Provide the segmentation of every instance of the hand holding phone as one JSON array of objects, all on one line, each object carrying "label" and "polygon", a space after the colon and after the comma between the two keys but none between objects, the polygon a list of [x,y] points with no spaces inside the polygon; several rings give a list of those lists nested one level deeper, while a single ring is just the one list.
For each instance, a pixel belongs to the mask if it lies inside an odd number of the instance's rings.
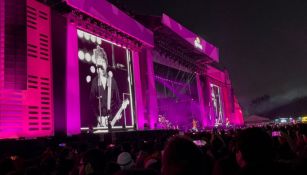
[{"label": "hand holding phone", "polygon": [[273,131],[272,133],[272,137],[280,137],[281,136],[281,132],[279,131]]},{"label": "hand holding phone", "polygon": [[206,145],[206,141],[202,140],[195,140],[192,142],[198,146],[205,146]]},{"label": "hand holding phone", "polygon": [[65,147],[67,145],[65,143],[61,143],[60,142],[59,147]]}]

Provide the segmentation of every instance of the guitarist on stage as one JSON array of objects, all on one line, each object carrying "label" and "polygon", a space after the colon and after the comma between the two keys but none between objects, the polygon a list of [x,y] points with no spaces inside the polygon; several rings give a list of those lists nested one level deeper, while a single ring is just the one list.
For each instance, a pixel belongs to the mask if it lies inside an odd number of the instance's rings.
[{"label": "guitarist on stage", "polygon": [[93,51],[94,57],[96,61],[97,76],[92,80],[90,96],[90,102],[95,115],[97,118],[97,127],[108,127],[109,131],[111,128],[111,122],[113,118],[117,112],[120,107],[121,101],[117,84],[113,76],[112,72],[107,70],[108,62],[106,53],[102,47],[98,46]]}]

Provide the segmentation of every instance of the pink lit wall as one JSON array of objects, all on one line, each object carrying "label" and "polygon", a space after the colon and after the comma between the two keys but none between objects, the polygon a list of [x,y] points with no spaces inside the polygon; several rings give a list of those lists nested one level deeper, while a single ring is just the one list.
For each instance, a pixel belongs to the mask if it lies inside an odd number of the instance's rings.
[{"label": "pink lit wall", "polygon": [[205,112],[205,105],[204,96],[202,88],[200,79],[199,74],[196,74],[196,77],[197,87],[199,99],[200,113],[202,121],[201,120],[202,127],[208,126],[208,121],[207,116]]},{"label": "pink lit wall", "polygon": [[211,66],[207,66],[206,74],[210,77],[220,82],[226,83],[226,79],[225,74],[224,72],[217,69]]},{"label": "pink lit wall", "polygon": [[5,5],[5,1],[1,0],[0,3],[0,139],[7,138],[15,138],[23,136],[24,122],[22,121],[23,117],[24,110],[23,103],[23,99],[24,99],[22,91],[17,91],[13,89],[4,89],[5,59]]},{"label": "pink lit wall", "polygon": [[[12,86],[8,87],[4,87],[3,84],[6,80],[2,78],[6,73],[9,78],[11,73],[17,73],[8,71],[4,73],[5,65],[5,53],[3,49],[5,47],[3,39],[6,34],[3,28],[5,23],[1,20],[1,42],[1,53],[0,62],[1,66],[0,107],[0,138],[37,137],[53,135],[54,130],[53,115],[52,64],[51,47],[50,14],[50,8],[34,0],[27,0],[26,5],[22,8],[26,9],[26,29],[26,41],[25,45],[26,49],[26,68],[27,72],[26,79],[26,88],[22,89]],[[5,14],[3,4],[9,1],[1,1],[1,13]],[[16,69],[25,69],[21,66]],[[18,83],[16,79],[13,83]]]},{"label": "pink lit wall", "polygon": [[156,89],[155,84],[154,75],[153,56],[153,50],[151,49],[145,49],[147,50],[146,52],[147,70],[148,80],[147,78],[148,86],[148,94],[147,98],[149,98],[148,111],[149,109],[149,120],[150,128],[153,129],[154,129],[158,119],[158,106]]},{"label": "pink lit wall", "polygon": [[202,48],[201,49],[197,48],[196,49],[210,57],[213,60],[217,62],[219,62],[219,53],[218,48],[206,41],[202,38],[192,32],[174,20],[165,14],[163,14],[162,19],[162,23],[166,26],[168,27],[180,36],[187,41],[192,45],[195,46],[195,41],[197,37],[200,39],[200,44]]},{"label": "pink lit wall", "polygon": [[78,53],[77,29],[75,24],[68,21],[67,24],[67,47],[66,70],[66,115],[67,133],[68,135],[72,135],[80,133],[81,122],[80,113],[80,101],[79,78],[79,66],[78,57],[77,53]]},{"label": "pink lit wall", "polygon": [[4,86],[4,51],[5,39],[4,41],[5,35],[5,22],[4,24],[5,17],[5,13],[4,0],[0,1],[0,88],[1,90]]},{"label": "pink lit wall", "polygon": [[233,123],[236,125],[244,125],[244,119],[241,107],[240,106],[236,97],[234,97],[234,102],[235,110],[233,116]]},{"label": "pink lit wall", "polygon": [[[31,131],[31,136],[41,136],[52,135],[54,127],[53,118],[53,101],[52,68],[51,43],[51,11],[49,7],[42,4],[34,0],[27,0],[27,5],[36,9],[36,27],[34,23],[30,23],[30,20],[34,20],[34,14],[32,18],[30,17],[35,11],[27,7],[27,49],[28,55],[27,59],[28,83],[28,89],[25,94],[25,105],[29,107],[27,108],[28,112],[28,124],[27,128]],[[32,57],[30,54],[36,45],[37,57]],[[36,110],[39,114],[34,114]]]},{"label": "pink lit wall", "polygon": [[231,108],[231,104],[232,106],[231,101],[232,103],[231,99],[230,86],[229,86],[225,84],[221,89],[222,91],[223,104],[224,110],[225,120],[225,122],[227,118],[228,119],[230,123],[232,113]]},{"label": "pink lit wall", "polygon": [[136,114],[137,124],[137,129],[144,129],[144,124],[149,122],[147,118],[145,118],[144,111],[144,106],[142,98],[142,88],[140,75],[139,58],[139,53],[134,51],[132,51],[132,58],[134,78],[134,83],[135,99],[135,103],[136,111],[135,109]]}]

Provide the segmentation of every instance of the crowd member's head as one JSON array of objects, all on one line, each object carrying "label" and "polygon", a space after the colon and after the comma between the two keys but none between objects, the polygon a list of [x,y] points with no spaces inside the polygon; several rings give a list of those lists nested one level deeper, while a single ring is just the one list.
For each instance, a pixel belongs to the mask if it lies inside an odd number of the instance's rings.
[{"label": "crowd member's head", "polygon": [[213,135],[211,139],[211,141],[212,149],[211,147],[214,157],[214,158],[218,159],[222,157],[223,155],[224,157],[225,151],[225,146],[224,142],[221,137],[215,136]]},{"label": "crowd member's head", "polygon": [[152,170],[148,169],[131,169],[127,170],[122,170],[114,174],[117,175],[159,175],[158,173]]},{"label": "crowd member's head", "polygon": [[39,171],[41,170],[37,167],[28,167],[25,172],[24,174],[27,175],[38,175],[42,174],[42,171]]},{"label": "crowd member's head", "polygon": [[108,162],[106,166],[104,172],[105,175],[112,175],[120,171],[121,169],[119,165],[117,163],[113,162]]},{"label": "crowd member's head", "polygon": [[57,163],[57,165],[56,170],[57,174],[69,174],[69,172],[73,169],[74,165],[74,164],[73,160],[69,159],[61,159],[63,160],[59,160]]},{"label": "crowd member's head", "polygon": [[305,124],[303,125],[301,125],[301,131],[303,139],[303,140],[307,145],[307,125]]},{"label": "crowd member's head", "polygon": [[0,174],[7,174],[9,172],[14,170],[15,169],[14,166],[13,161],[11,159],[7,158],[6,158],[2,160],[0,160]]},{"label": "crowd member's head", "polygon": [[92,149],[85,153],[85,154],[82,159],[81,157],[80,163],[79,174],[85,175],[92,174],[96,174],[103,173],[103,171],[105,166],[104,157],[100,150],[96,149]]},{"label": "crowd member's head", "polygon": [[272,162],[273,158],[272,141],[270,136],[264,131],[260,128],[249,128],[245,130],[244,130],[239,134],[238,138],[237,147],[236,158],[238,165],[242,168],[248,165],[263,164],[270,162]]},{"label": "crowd member's head", "polygon": [[202,166],[202,154],[200,150],[192,141],[185,137],[179,136],[177,136],[170,139],[165,148],[162,157],[162,175],[185,175],[198,174],[202,174],[203,170]]},{"label": "crowd member's head", "polygon": [[147,169],[151,169],[156,171],[159,172],[161,171],[161,161],[156,159],[148,159],[145,163],[144,168]]},{"label": "crowd member's head", "polygon": [[123,170],[132,168],[134,165],[135,164],[130,153],[126,152],[123,152],[119,154],[117,158],[117,162]]}]

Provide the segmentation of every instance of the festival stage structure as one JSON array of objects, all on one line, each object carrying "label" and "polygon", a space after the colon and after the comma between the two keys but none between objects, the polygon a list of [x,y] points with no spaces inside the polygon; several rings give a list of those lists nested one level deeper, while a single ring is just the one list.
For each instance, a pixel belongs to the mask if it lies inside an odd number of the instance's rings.
[{"label": "festival stage structure", "polygon": [[0,133],[0,139],[7,138],[28,138],[50,136],[57,132],[63,132],[69,135],[79,134],[83,130],[94,130],[107,132],[111,130],[125,130],[166,129],[173,128],[184,129],[192,127],[192,121],[199,121],[198,128],[232,125],[243,125],[243,119],[241,110],[233,92],[227,71],[217,68],[219,57],[217,48],[181,25],[166,15],[159,18],[145,17],[138,17],[134,19],[107,1],[81,0],[2,0],[0,4]]},{"label": "festival stage structure", "polygon": [[[196,34],[192,32],[165,14],[160,17],[154,16],[144,16],[136,15],[136,18],[148,28],[154,32],[154,40],[155,46],[152,52],[154,64],[154,73],[157,98],[157,110],[161,120],[165,121],[159,124],[164,128],[177,128],[185,130],[190,129],[192,125],[192,121],[197,122],[199,128],[213,127],[218,126],[243,125],[243,116],[237,100],[234,94],[227,70],[219,68],[219,55],[218,48],[208,42]],[[148,109],[151,107],[148,104]]]}]

